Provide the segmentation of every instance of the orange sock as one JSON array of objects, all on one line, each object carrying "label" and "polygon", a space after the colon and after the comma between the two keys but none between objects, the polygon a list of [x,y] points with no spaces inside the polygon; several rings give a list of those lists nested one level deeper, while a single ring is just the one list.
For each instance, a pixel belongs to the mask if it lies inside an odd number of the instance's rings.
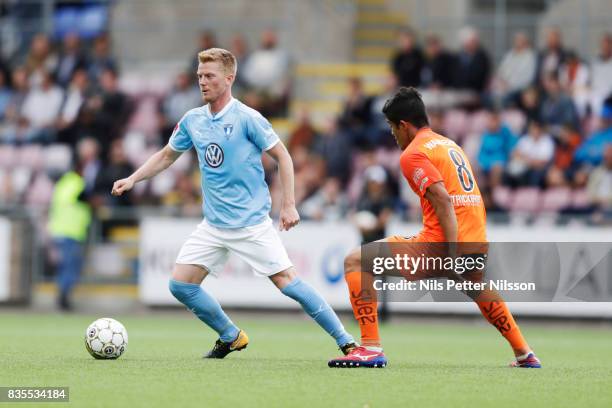
[{"label": "orange sock", "polygon": [[523,354],[530,349],[505,302],[497,293],[490,291],[485,291],[478,296],[475,300],[483,316],[487,319],[489,323],[496,327],[499,332],[504,336],[516,353]]},{"label": "orange sock", "polygon": [[365,346],[373,346],[380,347],[381,344],[378,330],[377,307],[377,295],[375,290],[372,285],[373,281],[373,275],[368,273],[356,272],[349,272],[344,275],[349,291],[349,295],[355,318],[359,324],[361,332],[361,344]]}]

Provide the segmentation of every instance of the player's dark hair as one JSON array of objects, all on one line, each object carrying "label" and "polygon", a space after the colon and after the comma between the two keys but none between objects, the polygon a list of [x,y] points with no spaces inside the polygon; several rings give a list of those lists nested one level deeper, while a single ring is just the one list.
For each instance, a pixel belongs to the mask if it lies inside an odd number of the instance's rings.
[{"label": "player's dark hair", "polygon": [[417,128],[428,126],[429,123],[424,103],[420,94],[414,87],[401,87],[394,96],[387,100],[382,111],[388,120],[397,125],[402,120],[410,123]]}]

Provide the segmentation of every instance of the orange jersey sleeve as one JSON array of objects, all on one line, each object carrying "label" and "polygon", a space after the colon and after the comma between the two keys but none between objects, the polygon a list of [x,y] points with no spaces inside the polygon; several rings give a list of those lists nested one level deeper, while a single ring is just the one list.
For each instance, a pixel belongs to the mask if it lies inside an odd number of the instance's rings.
[{"label": "orange jersey sleeve", "polygon": [[422,198],[426,192],[428,187],[432,184],[443,180],[440,173],[426,155],[419,151],[414,151],[403,154],[400,158],[400,163],[403,175],[407,180],[413,191]]},{"label": "orange jersey sleeve", "polygon": [[481,196],[470,164],[462,149],[453,141],[435,133],[429,129],[422,129],[402,154],[400,160],[401,169],[411,188],[421,199],[424,227],[420,234],[422,240],[431,242],[445,241],[444,235],[432,205],[424,197],[428,187],[434,183],[442,181],[451,199],[457,217],[459,242],[486,242],[486,214]]}]

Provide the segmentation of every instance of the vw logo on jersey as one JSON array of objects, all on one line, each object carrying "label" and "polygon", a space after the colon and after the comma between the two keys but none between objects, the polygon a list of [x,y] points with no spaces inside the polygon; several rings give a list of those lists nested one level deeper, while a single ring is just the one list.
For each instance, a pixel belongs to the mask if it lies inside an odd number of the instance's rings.
[{"label": "vw logo on jersey", "polygon": [[217,168],[223,163],[224,159],[224,154],[222,149],[219,145],[215,143],[211,143],[206,147],[205,154],[205,159],[208,165],[213,168]]},{"label": "vw logo on jersey", "polygon": [[228,138],[228,140],[231,135],[233,130],[233,125],[231,124],[223,124],[223,128],[226,138]]}]

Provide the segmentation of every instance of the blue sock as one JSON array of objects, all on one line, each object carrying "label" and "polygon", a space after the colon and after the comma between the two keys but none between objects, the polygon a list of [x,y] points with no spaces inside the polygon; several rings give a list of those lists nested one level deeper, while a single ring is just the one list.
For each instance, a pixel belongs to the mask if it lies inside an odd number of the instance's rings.
[{"label": "blue sock", "polygon": [[199,284],[194,284],[182,282],[171,279],[169,282],[169,288],[172,294],[202,321],[218,333],[222,341],[227,342],[234,340],[238,336],[239,330],[224,312],[220,305],[214,297],[204,291]]},{"label": "blue sock", "polygon": [[312,286],[298,278],[297,278],[280,290],[283,294],[299,302],[308,315],[312,317],[324,330],[334,338],[339,346],[354,342],[353,338],[346,330],[333,310],[321,295]]}]

